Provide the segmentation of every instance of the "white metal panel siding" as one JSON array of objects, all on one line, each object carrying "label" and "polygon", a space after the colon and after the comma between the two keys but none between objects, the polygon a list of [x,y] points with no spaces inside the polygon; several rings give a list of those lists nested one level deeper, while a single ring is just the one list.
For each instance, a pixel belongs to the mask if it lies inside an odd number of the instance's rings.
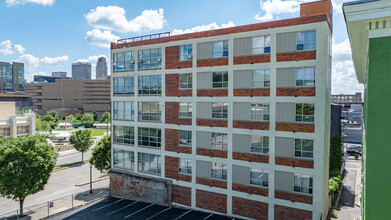
[{"label": "white metal panel siding", "polygon": [[211,72],[199,72],[201,73],[197,73],[197,89],[212,89],[213,73]]},{"label": "white metal panel siding", "polygon": [[212,163],[207,161],[201,161],[197,160],[196,163],[196,176],[198,177],[207,178],[211,178],[211,175]]},{"label": "white metal panel siding", "polygon": [[247,56],[252,54],[252,38],[250,37],[246,38],[242,38],[234,39],[234,56]]},{"label": "white metal panel siding", "polygon": [[279,122],[295,122],[296,110],[296,104],[294,103],[276,103],[276,121]]},{"label": "white metal panel siding", "polygon": [[292,67],[288,67],[290,68],[278,68],[276,72],[276,86],[277,88],[290,87],[295,87],[296,85],[296,68]]},{"label": "white metal panel siding", "polygon": [[212,103],[210,102],[197,102],[197,118],[200,119],[212,119]]},{"label": "white metal panel siding", "polygon": [[242,166],[234,165],[232,167],[232,182],[237,184],[246,185],[250,185],[250,169],[251,168]]},{"label": "white metal panel siding", "polygon": [[234,89],[245,88],[251,88],[252,76],[252,71],[250,70],[235,70],[234,72],[234,76],[233,87]]},{"label": "white metal panel siding", "polygon": [[292,192],[293,192],[294,186],[294,174],[289,172],[277,171],[275,171],[275,190],[279,191]]},{"label": "white metal panel siding", "polygon": [[251,119],[251,115],[250,114],[251,110],[250,103],[244,102],[236,102],[232,104],[234,105],[233,115],[233,120],[248,121],[252,120]]},{"label": "white metal panel siding", "polygon": [[296,51],[296,32],[292,32],[288,33],[278,33],[277,36],[277,53],[281,53],[294,52]]},{"label": "white metal panel siding", "polygon": [[197,131],[196,134],[197,148],[203,148],[210,149],[212,144],[212,133],[210,132],[201,131]]},{"label": "white metal panel siding", "polygon": [[251,144],[251,135],[241,134],[233,134],[233,152],[246,153],[250,153],[251,149],[250,150]]},{"label": "white metal panel siding", "polygon": [[197,46],[197,59],[208,59],[212,58],[212,47],[213,43],[211,42],[206,42],[204,43],[198,43]]},{"label": "white metal panel siding", "polygon": [[295,143],[295,139],[294,138],[280,137],[276,137],[275,140],[275,153],[277,157],[282,157],[293,158],[294,156]]}]

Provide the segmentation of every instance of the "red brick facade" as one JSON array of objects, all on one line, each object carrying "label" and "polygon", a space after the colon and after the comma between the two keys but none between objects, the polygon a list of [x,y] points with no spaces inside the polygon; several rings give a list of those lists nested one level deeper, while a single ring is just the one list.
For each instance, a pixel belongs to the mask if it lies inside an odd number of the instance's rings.
[{"label": "red brick facade", "polygon": [[316,51],[307,51],[303,52],[297,52],[289,53],[277,54],[277,62],[295,61],[306,60],[315,60],[316,58]]},{"label": "red brick facade", "polygon": [[300,4],[300,17],[314,15],[322,14],[326,13],[328,15],[329,19],[329,23],[331,23],[333,19],[332,18],[332,13],[331,8],[332,10],[331,0],[325,0],[321,1],[317,1],[304,3]]},{"label": "red brick facade", "polygon": [[276,131],[282,131],[299,132],[310,133],[314,133],[315,129],[315,125],[313,124],[294,123],[283,123],[277,122],[276,125]]},{"label": "red brick facade", "polygon": [[294,193],[285,192],[279,191],[275,191],[275,198],[279,199],[288,200],[293,202],[297,202],[309,204],[312,204],[312,196],[310,195],[305,195]]},{"label": "red brick facade", "polygon": [[224,97],[228,96],[228,89],[204,89],[202,90],[197,90],[197,96],[202,97]]},{"label": "red brick facade", "polygon": [[228,125],[228,121],[226,120],[209,119],[208,119],[197,119],[197,126],[201,126],[216,127],[227,127]]},{"label": "red brick facade", "polygon": [[174,96],[178,97],[185,96],[187,97],[192,96],[192,89],[179,89],[179,74],[167,74],[165,75],[166,85],[166,96]]},{"label": "red brick facade", "polygon": [[224,58],[214,58],[201,60],[197,60],[197,67],[205,67],[220,66],[224,66],[228,65],[228,58],[226,57],[222,57]]},{"label": "red brick facade", "polygon": [[316,91],[315,87],[312,87],[308,88],[277,88],[276,91],[276,95],[279,96],[315,96]]},{"label": "red brick facade", "polygon": [[233,121],[233,128],[249,129],[260,130],[269,130],[269,122],[265,122],[251,121]]},{"label": "red brick facade", "polygon": [[212,187],[216,187],[220,188],[227,189],[227,182],[225,181],[213,179],[204,178],[200,177],[196,177],[196,183],[199,184],[208,186]]},{"label": "red brick facade", "polygon": [[277,220],[312,220],[312,212],[310,211],[299,209],[284,206],[276,205],[274,207],[274,219]]},{"label": "red brick facade", "polygon": [[313,169],[314,167],[314,161],[310,159],[303,159],[289,158],[279,157],[275,157],[275,164],[278,165],[288,166],[297,167],[308,168]]},{"label": "red brick facade", "polygon": [[187,125],[191,125],[192,123],[192,119],[190,118],[179,118],[179,103],[177,102],[166,102],[165,105],[165,123],[168,124]]},{"label": "red brick facade", "polygon": [[268,204],[266,203],[241,198],[237,197],[232,197],[232,212],[233,214],[243,216],[252,219],[263,220],[267,220],[268,218]]},{"label": "red brick facade", "polygon": [[233,152],[233,159],[238,160],[248,161],[253,162],[265,163],[269,163],[269,156],[267,155],[257,154],[245,153]]},{"label": "red brick facade", "polygon": [[265,54],[261,55],[246,56],[238,57],[234,57],[234,65],[243,64],[263,63],[269,63],[270,61],[270,54]]},{"label": "red brick facade", "polygon": [[233,95],[236,96],[243,96],[247,97],[260,96],[270,96],[270,88],[262,88],[256,89],[251,88],[247,89],[234,89],[233,91]]},{"label": "red brick facade", "polygon": [[227,151],[222,150],[210,149],[201,148],[197,148],[197,155],[209,156],[212,157],[227,158]]},{"label": "red brick facade", "polygon": [[216,193],[197,189],[196,192],[196,207],[214,211],[222,213],[227,213],[227,196],[223,194]]},{"label": "red brick facade", "polygon": [[191,188],[177,185],[172,185],[172,202],[188,206],[191,206]]},{"label": "red brick facade", "polygon": [[166,69],[175,69],[188,68],[192,68],[192,60],[186,61],[179,61],[179,46],[174,46],[170,47],[166,47],[165,50],[165,57],[166,61],[165,66]]},{"label": "red brick facade", "polygon": [[165,129],[165,150],[174,152],[181,153],[191,154],[192,152],[192,148],[190,147],[179,146],[179,131],[175,129]]},{"label": "red brick facade", "polygon": [[246,193],[258,195],[268,197],[268,189],[266,188],[258,187],[254,186],[250,186],[238,184],[232,183],[232,190]]},{"label": "red brick facade", "polygon": [[179,158],[175,157],[165,156],[165,177],[168,178],[185,181],[187,182],[191,182],[192,176],[190,175],[183,174],[179,173]]}]

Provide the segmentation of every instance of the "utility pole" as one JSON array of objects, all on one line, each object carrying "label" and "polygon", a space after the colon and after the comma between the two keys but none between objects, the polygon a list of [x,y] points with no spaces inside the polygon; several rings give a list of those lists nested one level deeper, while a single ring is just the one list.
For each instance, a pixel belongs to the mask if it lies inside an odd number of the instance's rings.
[{"label": "utility pole", "polygon": [[90,164],[90,192],[88,193],[92,194],[93,193],[92,188],[92,164]]}]

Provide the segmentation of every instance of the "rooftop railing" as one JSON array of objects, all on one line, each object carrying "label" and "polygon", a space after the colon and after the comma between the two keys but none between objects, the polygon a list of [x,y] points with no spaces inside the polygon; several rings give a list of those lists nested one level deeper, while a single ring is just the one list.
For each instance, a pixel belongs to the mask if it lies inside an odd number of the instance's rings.
[{"label": "rooftop railing", "polygon": [[170,32],[162,32],[164,33],[153,34],[141,36],[134,37],[130,38],[126,38],[117,40],[117,44],[127,43],[132,42],[145,40],[154,39],[165,37],[169,37],[170,36]]}]

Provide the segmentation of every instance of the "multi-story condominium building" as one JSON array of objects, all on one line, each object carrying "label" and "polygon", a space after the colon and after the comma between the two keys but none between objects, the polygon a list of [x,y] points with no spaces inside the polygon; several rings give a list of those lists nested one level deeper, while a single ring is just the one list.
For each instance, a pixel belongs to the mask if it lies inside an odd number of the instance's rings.
[{"label": "multi-story condominium building", "polygon": [[15,62],[9,63],[0,61],[0,92],[2,93],[17,92],[24,92],[24,63]]},{"label": "multi-story condominium building", "polygon": [[354,104],[362,104],[362,96],[361,92],[357,92],[354,94],[341,94],[331,95],[331,102],[337,104],[351,105]]},{"label": "multi-story condominium building", "polygon": [[391,162],[389,158],[391,151],[390,145],[391,123],[390,111],[391,105],[391,79],[390,75],[391,63],[391,2],[386,0],[358,1],[344,3],[343,8],[347,28],[351,45],[353,61],[357,78],[360,83],[364,84],[363,135],[363,142],[362,159],[363,163],[362,172],[362,194],[361,199],[362,215],[362,219],[366,220],[377,219],[389,219],[391,215],[391,210],[388,205],[391,198],[390,184],[391,182]]},{"label": "multi-story condominium building", "polygon": [[72,63],[72,78],[75,79],[91,79],[91,63],[85,62],[78,62],[76,63]]},{"label": "multi-story condominium building", "polygon": [[105,57],[102,57],[98,58],[96,66],[96,79],[107,79],[107,64],[106,59]]},{"label": "multi-story condominium building", "polygon": [[24,135],[35,135],[35,114],[31,113],[23,114],[18,114],[17,116],[17,111],[15,102],[0,102],[0,136],[9,137],[16,137]]},{"label": "multi-story condominium building", "polygon": [[301,4],[301,16],[296,18],[174,36],[170,36],[166,33],[136,38],[123,39],[111,44],[112,68],[112,165],[110,185],[111,195],[119,197],[168,205],[174,205],[242,218],[267,219],[326,219],[329,205],[328,183],[330,130],[331,47],[331,1]]},{"label": "multi-story condominium building", "polygon": [[52,77],[65,78],[67,78],[67,72],[57,71],[59,72],[52,72]]}]

